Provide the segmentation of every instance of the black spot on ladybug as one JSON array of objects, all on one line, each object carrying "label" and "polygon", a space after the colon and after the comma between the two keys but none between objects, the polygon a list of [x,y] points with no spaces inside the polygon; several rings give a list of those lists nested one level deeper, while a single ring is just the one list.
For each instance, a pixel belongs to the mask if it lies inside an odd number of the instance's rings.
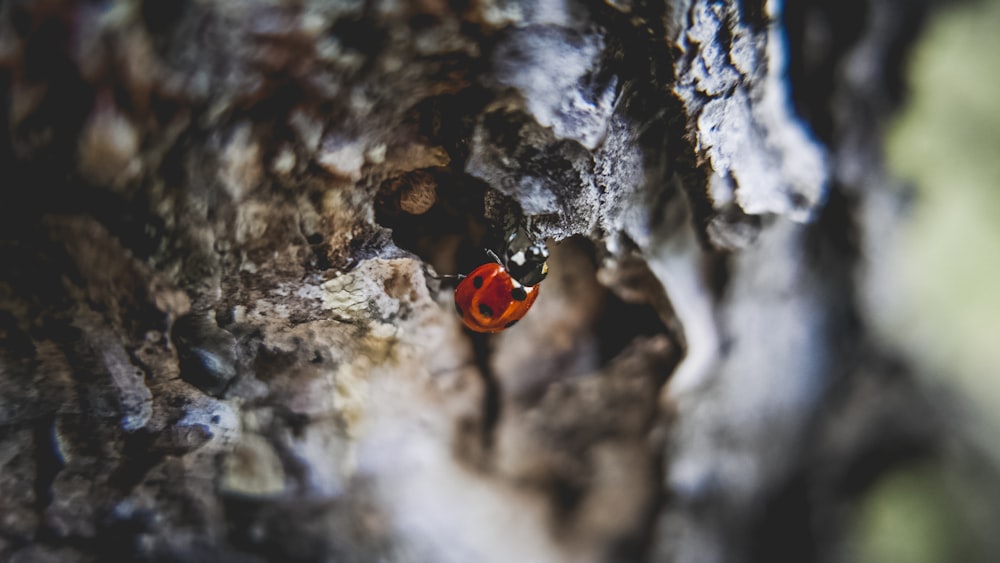
[{"label": "black spot on ladybug", "polygon": [[493,310],[486,304],[480,303],[478,308],[480,313],[487,318],[492,318],[494,314]]},{"label": "black spot on ladybug", "polygon": [[480,276],[475,276],[473,279],[473,284],[476,289],[478,289],[482,287],[484,282],[482,277]]},{"label": "black spot on ladybug", "polygon": [[513,320],[505,324],[504,328],[509,328],[516,324],[519,321],[517,320]]},{"label": "black spot on ladybug", "polygon": [[527,293],[523,287],[518,286],[511,289],[511,295],[514,300],[519,301],[523,301],[527,298]]},{"label": "black spot on ladybug", "polygon": [[462,316],[464,314],[460,305],[456,302],[455,305],[456,312],[457,312],[459,316]]}]

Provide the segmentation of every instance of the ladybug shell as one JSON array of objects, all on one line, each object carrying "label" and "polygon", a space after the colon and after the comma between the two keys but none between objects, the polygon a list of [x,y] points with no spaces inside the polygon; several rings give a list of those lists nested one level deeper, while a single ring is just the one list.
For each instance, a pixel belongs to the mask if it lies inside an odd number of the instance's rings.
[{"label": "ladybug shell", "polygon": [[538,286],[525,286],[513,279],[504,267],[497,263],[488,263],[478,267],[459,283],[455,291],[455,306],[464,323],[473,331],[488,333],[499,332],[511,326],[525,315],[538,296]]}]

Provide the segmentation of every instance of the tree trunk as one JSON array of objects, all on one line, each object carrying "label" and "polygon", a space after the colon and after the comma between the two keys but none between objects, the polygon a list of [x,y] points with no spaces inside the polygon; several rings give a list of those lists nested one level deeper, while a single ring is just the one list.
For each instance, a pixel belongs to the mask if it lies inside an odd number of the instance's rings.
[{"label": "tree trunk", "polygon": [[[854,3],[677,1],[294,2],[11,0],[0,7],[0,79],[4,98],[0,215],[0,559],[17,561],[848,561],[849,504],[886,468],[934,450],[945,428],[910,381],[910,367],[869,336],[866,319],[877,275],[865,261],[897,218],[899,197],[880,166],[881,130],[901,91],[898,63],[924,16],[921,2],[863,0]],[[465,273],[505,251],[505,233],[515,227],[550,244],[549,274],[533,307],[517,326],[491,336],[465,330],[451,303],[455,283],[436,275]]]}]

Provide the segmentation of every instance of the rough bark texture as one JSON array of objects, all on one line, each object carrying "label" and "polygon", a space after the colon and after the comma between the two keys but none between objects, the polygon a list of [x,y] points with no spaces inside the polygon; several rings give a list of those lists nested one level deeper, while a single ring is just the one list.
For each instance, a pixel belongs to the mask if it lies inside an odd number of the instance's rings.
[{"label": "rough bark texture", "polygon": [[[934,450],[943,427],[908,380],[906,363],[883,352],[865,331],[866,300],[878,294],[877,273],[859,259],[895,221],[896,199],[880,168],[881,125],[899,97],[898,62],[923,15],[918,2],[796,2],[783,14],[776,2],[519,2],[136,1],[9,0],[0,7],[0,61],[3,187],[0,206],[0,559],[20,561],[704,561],[851,560],[843,542],[846,504],[893,461]],[[492,337],[466,333],[451,308],[451,287],[428,274],[465,272],[484,260],[503,204],[514,201],[554,253],[538,303],[518,326]]]}]

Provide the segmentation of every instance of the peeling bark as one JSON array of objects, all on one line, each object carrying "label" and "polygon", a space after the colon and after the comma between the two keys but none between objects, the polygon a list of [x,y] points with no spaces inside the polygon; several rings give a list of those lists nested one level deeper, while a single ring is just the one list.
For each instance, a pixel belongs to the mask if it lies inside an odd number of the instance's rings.
[{"label": "peeling bark", "polygon": [[[929,452],[944,430],[934,418],[924,418],[905,361],[893,358],[863,330],[870,275],[858,255],[897,214],[879,159],[880,121],[898,101],[892,56],[907,47],[925,7],[917,2],[856,2],[850,9],[870,14],[861,26],[845,25],[825,3],[733,2],[275,2],[10,1],[0,6],[0,82],[4,100],[0,213],[0,558],[16,561],[191,560],[236,561],[632,561],[843,560],[844,519],[831,516],[847,474],[885,418],[899,430],[879,439]],[[551,244],[550,274],[533,309],[517,326],[492,337],[467,332],[451,309],[452,286],[435,275],[467,272],[485,261],[512,209]],[[829,496],[827,505],[781,509],[781,496],[804,485]],[[828,532],[786,541],[774,530],[821,515]],[[883,385],[906,399],[888,407],[864,401],[857,385]],[[872,424],[837,439],[844,412]]]}]

